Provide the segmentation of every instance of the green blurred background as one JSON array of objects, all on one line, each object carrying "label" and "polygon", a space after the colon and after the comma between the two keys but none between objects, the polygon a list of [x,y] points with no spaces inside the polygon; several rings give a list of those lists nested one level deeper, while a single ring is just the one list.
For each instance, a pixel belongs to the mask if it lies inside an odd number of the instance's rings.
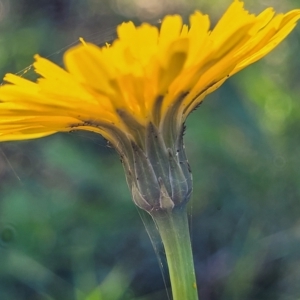
[{"label": "green blurred background", "polygon": [[[270,55],[232,78],[221,88],[212,94],[188,120],[185,143],[194,178],[194,195],[191,204],[192,241],[200,296],[202,300],[300,300],[300,87],[300,25],[294,32]],[[158,300],[168,299],[169,281],[164,282],[158,261],[139,214],[132,201],[118,156],[101,137],[93,134],[80,132],[60,134],[38,140],[0,143],[0,300],[118,300]],[[0,0],[0,61],[1,79],[6,72],[18,73],[30,79],[34,75],[29,67],[36,52],[62,65],[63,51],[78,42],[78,37],[101,45],[114,39],[116,24],[132,18],[137,24],[146,21],[156,24],[166,13],[179,13],[186,18],[196,8],[210,14],[213,25],[231,2],[230,0],[111,0]],[[300,0],[279,1],[275,0],[255,1],[246,0],[246,8],[255,13],[271,5],[281,12],[300,7]],[[157,251],[164,266],[163,252],[157,243]]]}]

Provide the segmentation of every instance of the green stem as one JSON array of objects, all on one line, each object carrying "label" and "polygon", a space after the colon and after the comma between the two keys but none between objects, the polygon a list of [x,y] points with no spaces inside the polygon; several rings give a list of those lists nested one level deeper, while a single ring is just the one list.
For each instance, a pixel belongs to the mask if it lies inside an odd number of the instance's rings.
[{"label": "green stem", "polygon": [[185,208],[178,208],[168,212],[158,212],[152,216],[159,230],[165,250],[169,271],[173,296],[173,300],[197,300],[198,298],[192,251],[188,223],[187,213]]}]

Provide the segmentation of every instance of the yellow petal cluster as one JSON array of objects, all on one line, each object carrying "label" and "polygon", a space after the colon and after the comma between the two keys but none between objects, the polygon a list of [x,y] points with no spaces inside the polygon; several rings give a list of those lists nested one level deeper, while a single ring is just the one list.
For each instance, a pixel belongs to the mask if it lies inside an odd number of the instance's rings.
[{"label": "yellow petal cluster", "polygon": [[258,15],[251,14],[243,8],[244,3],[238,0],[234,0],[215,27],[211,31],[209,17],[197,11],[191,15],[189,25],[184,25],[179,15],[166,16],[162,21],[160,28],[145,23],[137,27],[131,22],[121,24],[117,29],[118,38],[109,46],[100,47],[85,42],[66,51],[64,55],[65,70],[46,59],[36,55],[34,64],[35,72],[41,76],[35,83],[12,74],[7,74],[4,79],[6,83],[0,87],[0,141],[38,138],[58,132],[77,130],[87,130],[99,133],[116,145],[119,134],[123,134],[130,140],[136,141],[143,133],[143,129],[150,123],[155,125],[164,137],[177,134],[189,113],[202,101],[205,96],[219,87],[227,78],[266,55],[274,48],[291,32],[300,16],[300,10],[293,10],[285,14],[275,14],[272,8],[268,8]]}]

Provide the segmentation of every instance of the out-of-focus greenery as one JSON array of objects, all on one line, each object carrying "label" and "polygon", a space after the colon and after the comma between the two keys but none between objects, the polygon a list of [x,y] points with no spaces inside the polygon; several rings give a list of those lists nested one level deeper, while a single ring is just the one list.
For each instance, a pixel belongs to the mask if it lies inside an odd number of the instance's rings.
[{"label": "out-of-focus greenery", "polygon": [[[272,54],[232,78],[221,88],[210,96],[188,120],[185,142],[194,177],[194,193],[191,209],[192,238],[199,291],[202,300],[300,300],[300,61],[300,25]],[[156,257],[137,210],[134,205],[127,187],[121,164],[114,150],[98,135],[82,133],[59,134],[39,140],[1,143],[0,148],[0,300],[7,300],[100,300],[131,300],[167,299],[166,289]],[[99,45],[114,38],[116,24],[131,18],[138,23],[145,20],[156,24],[164,14],[180,12],[185,17],[196,8],[209,13],[215,23],[231,0],[175,0],[154,1],[130,0],[0,0],[0,59],[1,77],[7,72],[18,73],[29,79],[33,76],[30,67],[34,53],[38,53],[58,63],[62,63],[62,52],[82,37]],[[246,1],[246,7],[257,13],[269,5],[283,12],[300,6],[300,0],[279,1]]]}]

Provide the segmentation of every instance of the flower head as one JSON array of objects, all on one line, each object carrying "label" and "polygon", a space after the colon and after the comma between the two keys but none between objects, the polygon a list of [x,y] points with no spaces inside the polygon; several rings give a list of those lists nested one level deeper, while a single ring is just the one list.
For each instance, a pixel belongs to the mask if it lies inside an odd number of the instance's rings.
[{"label": "flower head", "polygon": [[[144,199],[146,194],[153,198],[172,194],[172,203],[161,199],[159,205],[171,206],[183,200],[175,200],[175,196],[189,198],[191,188],[189,169],[184,153],[182,139],[182,127],[187,117],[203,100],[205,96],[219,87],[227,78],[266,55],[274,48],[291,32],[300,16],[300,10],[294,10],[284,14],[275,14],[272,8],[268,8],[258,15],[251,14],[243,8],[243,2],[234,0],[215,27],[211,31],[209,17],[198,11],[191,15],[189,26],[183,24],[180,15],[167,16],[163,19],[160,28],[145,23],[137,27],[131,22],[123,23],[117,28],[118,38],[109,46],[100,47],[85,42],[68,50],[64,55],[65,69],[61,68],[48,60],[36,55],[34,64],[35,72],[41,76],[35,83],[12,74],[7,74],[4,79],[7,83],[0,88],[0,141],[38,138],[58,132],[66,132],[76,130],[87,130],[101,134],[114,145],[124,161],[127,177],[132,190],[139,194],[139,206],[149,206],[151,210],[156,204]],[[142,187],[137,178],[143,177],[154,188]],[[180,188],[175,183],[185,181]]]}]

